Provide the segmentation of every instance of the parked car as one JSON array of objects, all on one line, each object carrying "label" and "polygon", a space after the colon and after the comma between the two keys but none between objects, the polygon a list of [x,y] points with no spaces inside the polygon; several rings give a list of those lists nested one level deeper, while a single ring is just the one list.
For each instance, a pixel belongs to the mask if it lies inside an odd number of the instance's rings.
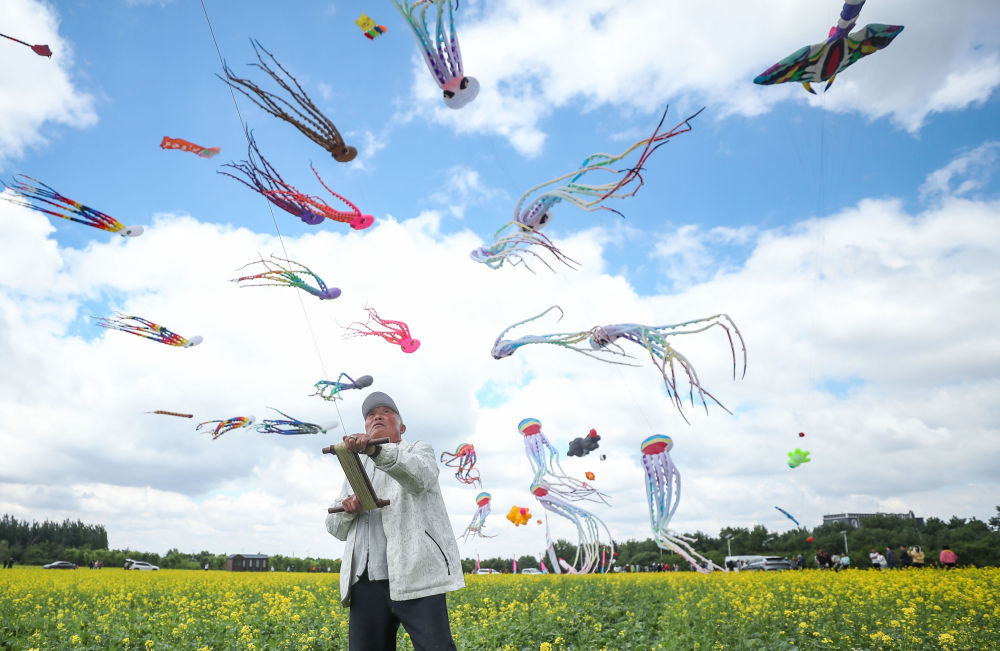
[{"label": "parked car", "polygon": [[67,561],[57,561],[42,566],[45,569],[76,569],[79,567],[75,564]]},{"label": "parked car", "polygon": [[134,560],[130,559],[126,559],[124,569],[129,570],[159,570],[160,568],[147,562]]},{"label": "parked car", "polygon": [[490,568],[480,568],[473,573],[478,574],[500,574],[497,570]]},{"label": "parked car", "polygon": [[792,569],[792,565],[790,561],[781,557],[765,557],[761,560],[752,562],[743,567],[741,571],[768,571],[787,570]]},{"label": "parked car", "polygon": [[542,574],[541,570],[540,570],[536,568],[523,568],[520,573],[523,574]]}]

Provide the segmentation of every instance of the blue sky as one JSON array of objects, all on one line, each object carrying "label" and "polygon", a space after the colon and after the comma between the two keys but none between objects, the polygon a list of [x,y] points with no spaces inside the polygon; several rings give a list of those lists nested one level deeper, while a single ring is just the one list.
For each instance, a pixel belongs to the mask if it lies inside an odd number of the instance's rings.
[{"label": "blue sky", "polygon": [[[411,432],[448,451],[467,439],[478,447],[486,490],[495,494],[494,538],[463,547],[463,553],[535,553],[540,533],[507,532],[502,516],[511,503],[531,502],[515,423],[527,415],[551,423],[557,448],[597,425],[611,454],[600,472],[617,506],[601,514],[617,537],[649,536],[636,445],[655,430],[674,435],[686,492],[673,525],[678,530],[791,523],[772,508],[778,499],[804,523],[819,523],[824,511],[913,509],[922,515],[989,517],[997,485],[988,472],[1000,458],[996,408],[975,398],[997,390],[997,338],[981,326],[996,315],[997,143],[1000,138],[1000,11],[988,1],[963,3],[942,17],[932,2],[870,1],[858,21],[905,24],[894,44],[843,72],[827,94],[811,97],[799,86],[755,87],[752,77],[803,44],[824,38],[840,4],[772,2],[724,12],[712,2],[692,6],[654,1],[463,3],[455,15],[467,73],[481,80],[481,96],[459,112],[445,108],[403,20],[390,2],[206,4],[220,51],[235,73],[262,82],[249,39],[268,47],[360,153],[355,163],[343,165],[295,130],[237,96],[239,110],[267,159],[299,190],[324,196],[310,163],[331,187],[377,218],[374,228],[358,234],[332,221],[315,228],[275,211],[289,253],[345,292],[337,301],[300,307],[291,290],[239,289],[226,281],[258,254],[281,253],[264,199],[216,171],[222,163],[246,158],[245,139],[201,4],[173,2],[16,2],[2,32],[54,48],[51,61],[11,42],[0,43],[0,174],[26,173],[147,233],[132,241],[0,204],[8,258],[0,269],[0,331],[8,334],[2,358],[14,372],[0,386],[0,433],[12,451],[0,465],[1,510],[23,517],[79,517],[108,524],[114,545],[157,549],[165,530],[184,532],[166,547],[282,552],[281,527],[302,528],[312,553],[339,554],[339,546],[310,518],[335,495],[340,479],[309,438],[276,441],[238,432],[211,442],[187,425],[140,416],[154,407],[196,412],[206,420],[277,407],[318,422],[330,407],[306,396],[322,370],[376,375],[376,386],[411,402]],[[743,331],[751,357],[747,380],[731,382],[728,346],[719,332],[677,341],[734,417],[717,408],[687,424],[667,404],[658,375],[638,350],[635,369],[619,369],[560,350],[526,347],[509,360],[490,360],[489,349],[501,329],[558,302],[567,315],[523,327],[525,335],[625,322],[671,323],[727,311]],[[618,151],[651,134],[668,103],[667,126],[707,108],[648,161],[638,196],[611,204],[625,216],[558,205],[546,232],[582,269],[486,269],[467,257],[511,217],[516,199],[530,186],[573,170],[589,153]],[[87,317],[117,309],[146,316],[185,334],[204,334],[205,345],[183,352],[100,330]],[[425,345],[412,357],[376,340],[342,339],[342,327],[362,317],[365,304],[407,322]],[[447,484],[446,495],[458,534],[473,511],[474,490]],[[157,147],[163,135],[223,148],[212,161]],[[68,455],[35,467],[22,459],[67,442],[88,451],[87,469]],[[808,429],[815,459],[790,474],[781,461]],[[134,522],[126,503],[85,497],[115,493],[143,503],[159,525]],[[898,469],[859,459],[875,442],[903,454]],[[353,22],[363,10],[389,31],[369,42]],[[345,429],[357,429],[359,395],[339,407]],[[942,439],[950,450],[936,466],[920,460]],[[249,504],[267,505],[280,516],[246,515]],[[50,409],[57,387],[73,397]],[[14,432],[22,417],[34,427],[28,436]],[[594,461],[567,463],[581,475]],[[754,496],[735,507],[733,493]]]}]

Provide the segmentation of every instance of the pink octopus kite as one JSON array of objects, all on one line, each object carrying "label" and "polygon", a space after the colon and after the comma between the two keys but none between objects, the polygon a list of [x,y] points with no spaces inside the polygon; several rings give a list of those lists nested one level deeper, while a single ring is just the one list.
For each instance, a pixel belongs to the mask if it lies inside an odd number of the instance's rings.
[{"label": "pink octopus kite", "polygon": [[[413,353],[420,347],[420,340],[412,338],[408,326],[403,322],[381,318],[374,308],[366,308],[370,318],[364,323],[358,322],[350,324],[345,330],[349,336],[360,336],[375,335],[381,337],[390,343],[399,345],[404,353]],[[382,329],[374,329],[369,325],[374,320]]]},{"label": "pink octopus kite", "polygon": [[[443,451],[440,456],[440,461],[449,467],[456,469],[455,476],[461,483],[472,485],[479,485],[480,481],[479,471],[474,468],[476,461],[476,453],[473,445],[468,443],[463,443],[459,445],[454,453]],[[446,456],[451,458],[446,460]]]}]

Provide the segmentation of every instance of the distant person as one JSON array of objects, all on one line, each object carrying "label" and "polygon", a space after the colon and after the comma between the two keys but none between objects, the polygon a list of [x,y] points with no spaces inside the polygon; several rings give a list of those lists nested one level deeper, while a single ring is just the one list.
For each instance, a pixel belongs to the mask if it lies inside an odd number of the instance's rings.
[{"label": "distant person", "polygon": [[871,562],[873,568],[878,569],[885,569],[886,565],[886,559],[879,552],[872,548],[869,555]]},{"label": "distant person", "polygon": [[843,569],[845,570],[849,568],[850,564],[850,559],[847,553],[843,554],[840,558],[839,568],[835,568],[835,572],[840,570]]},{"label": "distant person", "polygon": [[909,567],[912,563],[912,559],[907,550],[906,547],[901,545],[899,549],[898,555],[900,563],[900,566],[904,568]]},{"label": "distant person", "polygon": [[806,565],[806,559],[804,555],[805,554],[800,553],[797,558],[798,565],[798,569],[805,569]]},{"label": "distant person", "polygon": [[898,559],[895,552],[890,546],[885,547],[885,558],[887,565],[888,569],[896,569],[898,566]]},{"label": "distant person", "polygon": [[939,563],[947,569],[955,569],[958,558],[955,552],[953,552],[946,544],[943,548],[939,556]]},{"label": "distant person", "polygon": [[909,552],[911,559],[912,565],[919,568],[925,566],[925,555],[920,546],[916,545],[910,548]]}]

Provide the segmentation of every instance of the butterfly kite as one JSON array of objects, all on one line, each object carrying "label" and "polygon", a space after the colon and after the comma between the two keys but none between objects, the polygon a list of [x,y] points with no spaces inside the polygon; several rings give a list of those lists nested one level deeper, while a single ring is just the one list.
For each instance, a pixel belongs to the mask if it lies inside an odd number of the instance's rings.
[{"label": "butterfly kite", "polygon": [[[466,542],[471,537],[494,537],[484,534],[482,530],[485,525],[485,521],[491,512],[491,495],[487,492],[482,492],[476,496],[477,511],[474,514],[472,520],[460,537]],[[507,518],[510,519],[510,514]],[[516,509],[519,507],[512,507]]]},{"label": "butterfly kite", "polygon": [[164,136],[160,144],[161,149],[176,149],[193,153],[202,158],[209,159],[217,155],[221,152],[221,148],[217,147],[206,148],[183,139]]},{"label": "butterfly kite", "polygon": [[675,533],[669,529],[669,524],[679,504],[681,485],[680,474],[670,457],[669,453],[673,446],[672,438],[665,435],[654,435],[645,439],[640,445],[641,463],[645,471],[646,479],[645,485],[650,515],[650,521],[656,544],[662,549],[677,553],[699,572],[709,573],[713,570],[726,570],[696,552],[691,546],[695,539]]},{"label": "butterfly kite", "polygon": [[[334,159],[339,162],[349,162],[357,156],[357,148],[346,145],[335,125],[317,108],[293,76],[256,40],[251,40],[259,62],[250,65],[266,72],[291,98],[292,102],[280,96],[263,89],[250,80],[237,77],[229,67],[224,64],[225,77],[218,75],[230,88],[239,91],[259,107],[274,116],[288,122],[313,141],[331,153]],[[270,68],[261,53],[263,51],[271,61],[291,81],[286,81],[282,75]]]},{"label": "butterfly kite", "polygon": [[[524,254],[530,253],[544,262],[543,258],[529,247],[539,246],[547,250],[559,261],[572,268],[575,261],[567,257],[539,231],[551,221],[551,210],[556,204],[565,201],[585,211],[609,210],[620,215],[618,211],[604,204],[609,199],[621,199],[634,196],[644,183],[641,173],[647,160],[660,147],[676,136],[691,131],[690,121],[701,113],[703,108],[666,132],[660,132],[666,117],[666,110],[651,137],[637,141],[618,155],[599,153],[589,155],[577,169],[530,188],[520,197],[515,206],[513,220],[496,232],[493,243],[477,249],[470,254],[471,258],[492,268],[499,268],[506,260],[513,264],[524,264]],[[638,150],[640,154],[635,162],[622,170],[612,167]],[[606,183],[586,182],[583,177],[591,178],[598,175],[611,175],[612,180]]]},{"label": "butterfly kite", "polygon": [[[728,315],[722,314],[672,325],[650,326],[635,324],[619,324],[595,327],[586,331],[525,336],[512,340],[502,339],[511,329],[537,319],[554,310],[563,311],[558,306],[554,306],[537,315],[513,324],[500,333],[493,346],[492,355],[496,360],[512,355],[517,349],[526,345],[544,343],[557,345],[609,363],[619,363],[606,356],[629,357],[618,344],[619,340],[636,344],[646,350],[662,378],[669,398],[684,418],[682,397],[678,385],[678,373],[687,381],[691,404],[696,392],[707,412],[707,399],[727,409],[703,387],[691,362],[667,341],[670,337],[700,333],[714,327],[724,330],[729,340],[733,358],[733,373],[736,377],[737,361],[733,334],[741,345],[743,361],[743,376],[746,371],[746,348],[739,330]],[[585,341],[589,342],[589,349],[577,346]]]},{"label": "butterfly kite", "polygon": [[[429,70],[442,91],[445,105],[453,109],[459,109],[473,101],[479,92],[479,82],[473,77],[464,76],[462,59],[454,23],[453,8],[450,0],[392,0],[412,29]],[[427,24],[427,12],[433,6],[436,30],[433,38]]]},{"label": "butterfly kite", "polygon": [[[265,271],[255,274],[234,279],[231,282],[242,283],[240,287],[255,286],[284,286],[298,288],[322,300],[335,299],[341,295],[341,290],[336,287],[328,288],[322,279],[306,266],[296,262],[272,256],[270,260],[263,259],[249,263],[240,269],[253,265],[264,267]],[[309,284],[310,277],[315,284]]]},{"label": "butterfly kite", "polygon": [[324,434],[331,429],[337,427],[336,423],[325,425],[320,425],[304,422],[294,418],[274,408],[269,408],[285,417],[283,419],[264,419],[261,424],[256,427],[256,430],[261,433],[267,433],[283,435],[301,435]]},{"label": "butterfly kite", "polygon": [[754,79],[754,83],[764,85],[788,82],[800,82],[808,92],[815,94],[811,82],[828,81],[824,91],[830,87],[839,73],[862,58],[889,46],[895,37],[904,29],[901,25],[870,24],[855,32],[850,33],[866,0],[845,0],[837,24],[832,27],[826,40],[817,44],[805,46],[773,65]]},{"label": "butterfly kite", "polygon": [[345,373],[341,373],[336,381],[330,381],[322,380],[315,383],[314,387],[316,391],[313,395],[317,395],[325,400],[330,401],[341,400],[340,393],[345,390],[354,389],[361,389],[370,386],[373,382],[372,376],[368,375],[360,376],[356,381]]},{"label": "butterfly kite", "polygon": [[479,471],[474,468],[476,461],[476,453],[473,445],[468,443],[462,443],[456,449],[454,453],[443,451],[440,456],[440,461],[449,467],[456,469],[455,476],[458,481],[465,484],[474,485],[478,485],[480,481]]},{"label": "butterfly kite", "polygon": [[49,186],[29,176],[18,174],[10,185],[0,182],[0,187],[9,189],[15,194],[13,198],[3,193],[0,197],[9,202],[50,215],[110,232],[117,233],[122,236],[133,237],[141,235],[144,230],[142,226],[125,226],[111,216],[62,195]]},{"label": "butterfly kite", "polygon": [[101,327],[125,332],[165,344],[178,347],[187,348],[199,345],[203,340],[203,336],[197,335],[188,339],[144,318],[117,313],[115,317],[110,318],[100,317],[93,317]]},{"label": "butterfly kite", "polygon": [[318,197],[302,193],[284,181],[273,166],[262,156],[251,133],[247,132],[248,146],[248,160],[222,165],[240,173],[241,177],[222,170],[218,172],[242,183],[263,196],[274,205],[299,218],[308,225],[317,225],[328,219],[349,224],[355,231],[372,226],[374,219],[371,215],[363,215],[355,205],[326,186],[316,170],[312,168],[315,175],[325,189],[347,206],[350,210],[337,210]]},{"label": "butterfly kite", "polygon": [[255,423],[255,416],[249,416],[247,417],[235,417],[224,420],[205,421],[196,426],[196,431],[201,431],[203,427],[207,426],[216,425],[212,434],[212,440],[217,439],[224,434],[232,430],[249,427]]},{"label": "butterfly kite", "polygon": [[[345,330],[348,336],[363,336],[372,335],[381,337],[390,343],[399,345],[404,353],[413,353],[420,347],[420,340],[412,338],[408,326],[403,322],[381,318],[374,308],[366,308],[370,318],[364,323],[356,322],[349,325]],[[373,328],[368,324],[373,321],[383,329]]]},{"label": "butterfly kite", "polygon": [[28,47],[37,55],[51,58],[52,52],[48,45],[32,45],[26,42],[4,34],[0,34],[0,36]]}]

